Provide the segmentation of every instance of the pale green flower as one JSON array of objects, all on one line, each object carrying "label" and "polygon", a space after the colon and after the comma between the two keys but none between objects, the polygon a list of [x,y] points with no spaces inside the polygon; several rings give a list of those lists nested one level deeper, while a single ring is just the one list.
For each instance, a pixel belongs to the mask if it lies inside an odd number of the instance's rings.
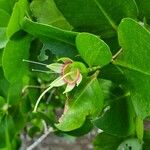
[{"label": "pale green flower", "polygon": [[59,87],[65,85],[66,85],[66,88],[64,92],[62,93],[67,93],[71,91],[74,87],[79,85],[81,83],[82,79],[82,72],[84,75],[87,71],[87,69],[84,64],[80,63],[81,62],[76,62],[72,60],[69,58],[62,58],[57,61],[60,62],[60,61],[63,63],[53,63],[49,65],[46,65],[46,67],[50,69],[52,71],[60,75],[59,76],[59,77],[52,82],[46,90],[42,93],[38,99],[34,109],[34,112],[36,112],[37,107],[41,99],[45,94],[47,92],[52,88],[55,87]]}]

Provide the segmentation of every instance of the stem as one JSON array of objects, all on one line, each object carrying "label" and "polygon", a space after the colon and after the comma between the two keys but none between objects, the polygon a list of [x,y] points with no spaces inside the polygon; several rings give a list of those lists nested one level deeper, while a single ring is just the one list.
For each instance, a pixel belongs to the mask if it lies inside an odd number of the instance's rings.
[{"label": "stem", "polygon": [[88,73],[93,72],[100,69],[102,67],[98,66],[95,66],[97,67],[88,68]]},{"label": "stem", "polygon": [[113,54],[112,61],[117,58],[119,54],[123,51],[122,47],[114,56]]},{"label": "stem", "polygon": [[35,106],[33,112],[36,112],[38,106],[40,101],[45,94],[52,88],[54,87],[50,85],[50,87],[45,90],[40,96],[37,101]]},{"label": "stem", "polygon": [[32,150],[44,140],[50,133],[54,131],[53,128],[49,128],[39,139],[36,140],[38,141],[36,141],[27,148],[27,150]]}]

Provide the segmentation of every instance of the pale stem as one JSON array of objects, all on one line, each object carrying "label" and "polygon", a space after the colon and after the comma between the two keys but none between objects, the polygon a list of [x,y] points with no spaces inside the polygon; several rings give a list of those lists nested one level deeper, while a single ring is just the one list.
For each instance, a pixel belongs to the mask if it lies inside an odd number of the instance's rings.
[{"label": "pale stem", "polygon": [[37,101],[35,106],[33,112],[36,112],[38,106],[40,101],[45,94],[52,88],[54,87],[50,85],[50,87],[45,90],[40,96]]},{"label": "pale stem", "polygon": [[54,132],[53,128],[49,128],[43,135],[32,144],[26,149],[28,150],[32,150],[44,140],[51,132]]}]

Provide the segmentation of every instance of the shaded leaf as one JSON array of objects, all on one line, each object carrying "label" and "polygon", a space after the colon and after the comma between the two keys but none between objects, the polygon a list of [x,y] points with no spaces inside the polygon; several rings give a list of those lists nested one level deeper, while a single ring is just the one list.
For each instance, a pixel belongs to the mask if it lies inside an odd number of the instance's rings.
[{"label": "shaded leaf", "polygon": [[116,150],[118,146],[123,140],[123,138],[118,137],[114,136],[104,133],[100,133],[94,140],[93,142],[94,146],[94,150],[109,150],[113,149],[111,150]]},{"label": "shaded leaf", "polygon": [[137,16],[137,8],[135,2],[132,0],[125,0],[127,1],[121,0],[85,0],[69,0],[71,1],[65,0],[54,0],[58,8],[63,14],[67,20],[77,31],[88,32],[99,34],[105,36],[110,37],[115,34],[116,30],[117,30],[117,26],[122,18],[127,17],[136,18]]},{"label": "shaded leaf", "polygon": [[104,112],[104,114],[97,119],[93,121],[94,125],[96,126],[105,132],[109,134],[117,136],[122,137],[134,134],[135,130],[134,114],[133,109],[130,102],[130,99],[126,98],[126,96],[121,96],[117,98],[115,98],[117,99],[110,103],[109,109]]}]

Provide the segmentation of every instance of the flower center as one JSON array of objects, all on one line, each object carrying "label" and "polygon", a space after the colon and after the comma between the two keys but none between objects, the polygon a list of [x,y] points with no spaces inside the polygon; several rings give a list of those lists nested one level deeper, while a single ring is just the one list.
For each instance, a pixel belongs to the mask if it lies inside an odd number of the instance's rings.
[{"label": "flower center", "polygon": [[70,72],[70,74],[65,77],[64,76],[64,81],[70,84],[74,84],[78,81],[80,74],[79,69],[78,68],[74,68],[71,66],[72,62],[68,62],[66,63],[65,63],[62,69],[62,76],[63,76]]}]

